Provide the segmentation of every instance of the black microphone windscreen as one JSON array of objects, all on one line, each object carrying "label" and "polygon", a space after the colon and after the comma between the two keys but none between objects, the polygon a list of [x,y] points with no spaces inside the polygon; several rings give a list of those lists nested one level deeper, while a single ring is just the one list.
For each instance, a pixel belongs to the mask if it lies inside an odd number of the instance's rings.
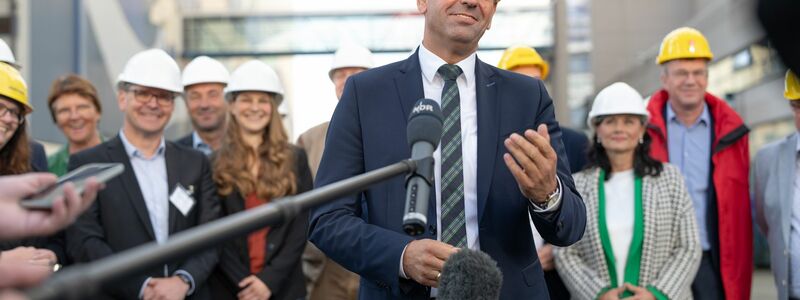
[{"label": "black microphone windscreen", "polygon": [[445,263],[441,272],[437,297],[441,300],[471,299],[474,300],[497,300],[500,296],[500,291],[502,284],[502,274],[495,261],[486,253],[479,251],[467,249],[461,249],[456,253],[451,255]]},{"label": "black microphone windscreen", "polygon": [[428,99],[420,99],[414,106],[409,116],[407,128],[407,139],[409,145],[413,145],[417,142],[424,141],[432,144],[434,149],[438,146],[442,134],[443,118],[439,104],[432,100]]}]

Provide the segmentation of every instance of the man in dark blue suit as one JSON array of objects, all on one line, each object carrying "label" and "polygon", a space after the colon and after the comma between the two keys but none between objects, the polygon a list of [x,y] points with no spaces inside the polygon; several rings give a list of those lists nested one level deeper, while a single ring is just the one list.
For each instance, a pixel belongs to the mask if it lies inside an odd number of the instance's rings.
[{"label": "man in dark blue suit", "polygon": [[582,238],[585,225],[585,208],[571,178],[552,102],[541,81],[497,69],[476,59],[478,40],[489,27],[497,5],[497,0],[417,0],[419,10],[425,17],[425,34],[419,50],[406,60],[360,73],[350,78],[330,124],[324,153],[316,179],[316,186],[322,186],[397,162],[411,155],[406,139],[406,119],[418,98],[429,98],[441,103],[444,119],[444,130],[440,147],[435,152],[435,183],[428,212],[429,229],[420,237],[410,237],[401,231],[405,193],[403,176],[398,176],[356,195],[344,197],[314,210],[311,215],[310,240],[331,258],[361,276],[360,299],[428,299],[435,296],[442,265],[451,254],[465,247],[484,251],[497,261],[503,275],[502,299],[548,299],[548,294],[529,225],[528,214],[546,242],[566,247]]}]

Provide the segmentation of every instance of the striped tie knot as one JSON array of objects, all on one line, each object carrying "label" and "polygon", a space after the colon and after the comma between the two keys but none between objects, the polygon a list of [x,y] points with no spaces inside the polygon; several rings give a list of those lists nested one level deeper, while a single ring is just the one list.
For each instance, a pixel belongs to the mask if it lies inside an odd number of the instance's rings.
[{"label": "striped tie knot", "polygon": [[437,73],[441,75],[445,81],[455,81],[463,72],[461,68],[459,66],[450,64],[444,64],[438,69]]}]

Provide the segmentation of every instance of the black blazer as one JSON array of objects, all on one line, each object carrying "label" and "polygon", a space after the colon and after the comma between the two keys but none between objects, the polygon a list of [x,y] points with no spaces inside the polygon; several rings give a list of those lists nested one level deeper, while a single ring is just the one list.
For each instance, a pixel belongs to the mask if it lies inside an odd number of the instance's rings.
[{"label": "black blazer", "polygon": [[[306,294],[305,280],[301,265],[301,256],[305,247],[307,237],[308,213],[304,212],[282,225],[271,227],[266,242],[266,253],[264,269],[259,273],[255,275],[266,284],[272,293],[271,300],[296,299],[303,299]],[[240,290],[238,283],[247,276],[251,275],[247,236],[242,236],[223,244],[219,266],[210,280],[214,299],[237,299],[236,295]],[[305,151],[299,147],[291,146],[294,153],[297,194],[310,190],[313,185]],[[222,210],[224,215],[231,215],[245,210],[244,200],[240,192],[234,192],[222,199]]]},{"label": "black blazer", "polygon": [[[155,240],[149,214],[133,169],[121,139],[117,137],[87,150],[71,155],[69,162],[69,170],[91,162],[117,162],[125,164],[125,171],[119,176],[108,181],[104,190],[100,191],[95,202],[74,224],[67,229],[67,248],[69,253],[76,262],[87,262],[99,259]],[[193,192],[191,196],[196,202],[186,217],[173,206],[169,204],[169,233],[172,234],[217,219],[220,213],[219,202],[213,181],[209,161],[203,153],[166,141],[165,156],[169,192],[172,193],[178,183]],[[218,261],[218,250],[209,250],[169,262],[167,266],[167,275],[171,276],[176,270],[184,270],[191,274],[196,284],[194,294],[188,299],[210,299],[210,292],[205,284],[206,280]],[[103,286],[102,294],[91,298],[137,299],[143,283],[149,277],[166,277],[163,265],[151,267],[142,272]]]},{"label": "black blazer", "polygon": [[174,141],[175,143],[189,148],[193,148],[193,134],[191,133],[179,139]]},{"label": "black blazer", "polygon": [[31,151],[30,162],[33,172],[48,172],[48,166],[46,153],[42,144],[32,140],[30,140],[29,143]]},{"label": "black blazer", "polygon": [[572,173],[576,173],[582,171],[588,163],[588,158],[589,142],[587,137],[583,132],[565,127],[561,127],[562,131],[562,139],[569,163],[570,168]]}]

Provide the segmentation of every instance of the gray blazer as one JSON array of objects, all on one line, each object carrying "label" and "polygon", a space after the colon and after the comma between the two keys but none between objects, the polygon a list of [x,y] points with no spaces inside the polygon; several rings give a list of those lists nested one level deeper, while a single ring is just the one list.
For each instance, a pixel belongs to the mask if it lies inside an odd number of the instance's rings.
[{"label": "gray blazer", "polygon": [[[659,177],[645,176],[642,182],[642,196],[644,215],[644,232],[639,280],[640,287],[653,286],[671,299],[692,299],[690,286],[699,267],[702,252],[692,202],[684,184],[684,179],[676,167],[665,163],[663,171]],[[591,168],[573,175],[577,189],[583,196],[586,207],[587,221],[586,230],[582,240],[568,248],[556,248],[555,253],[556,268],[571,294],[573,299],[596,299],[602,289],[609,286],[611,281],[600,238],[598,223],[598,186],[599,168]]]},{"label": "gray blazer", "polygon": [[789,269],[789,252],[790,224],[794,194],[794,184],[796,171],[797,143],[797,134],[793,133],[787,137],[764,146],[757,154],[752,165],[751,181],[751,198],[754,202],[756,223],[767,237],[770,251],[771,264],[778,293],[778,299],[788,299]]}]

